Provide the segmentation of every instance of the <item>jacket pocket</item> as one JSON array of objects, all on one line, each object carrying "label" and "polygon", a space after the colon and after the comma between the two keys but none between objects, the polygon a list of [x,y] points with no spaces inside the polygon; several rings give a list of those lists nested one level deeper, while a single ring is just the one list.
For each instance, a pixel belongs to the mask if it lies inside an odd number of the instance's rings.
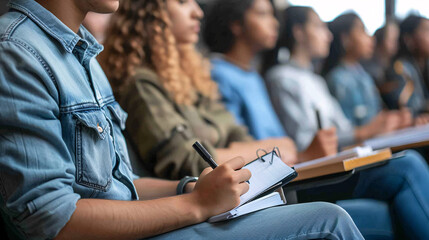
[{"label": "jacket pocket", "polygon": [[115,154],[112,140],[110,136],[109,137],[111,129],[109,123],[104,114],[101,110],[97,110],[93,111],[81,112],[72,113],[77,120],[76,125],[76,173],[76,183],[91,188],[103,191],[107,191],[111,185],[112,177],[112,166]]}]

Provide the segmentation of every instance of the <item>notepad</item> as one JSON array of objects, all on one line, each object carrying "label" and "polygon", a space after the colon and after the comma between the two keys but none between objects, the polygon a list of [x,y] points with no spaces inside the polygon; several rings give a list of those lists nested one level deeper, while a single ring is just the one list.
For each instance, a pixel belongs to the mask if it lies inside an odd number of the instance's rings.
[{"label": "notepad", "polygon": [[271,207],[283,205],[286,203],[280,196],[279,192],[274,192],[267,195],[245,204],[238,208],[234,208],[233,210],[215,216],[209,219],[209,222],[215,222],[222,221],[244,215],[253,212]]},{"label": "notepad", "polygon": [[378,136],[374,138],[368,140],[364,142],[364,145],[372,147],[374,149],[380,149],[388,147],[394,148],[395,147],[409,145],[421,142],[425,142],[429,141],[429,124],[427,125],[412,127],[396,131]]},{"label": "notepad", "polygon": [[278,188],[283,186],[289,182],[297,176],[296,170],[286,165],[274,151],[273,151],[255,160],[243,167],[250,170],[252,174],[251,178],[249,180],[249,190],[240,197],[240,204],[235,208],[227,212],[211,217],[207,222],[216,222],[234,218],[240,216],[263,209],[270,207],[281,205],[286,203],[281,197],[278,192],[273,192]]}]

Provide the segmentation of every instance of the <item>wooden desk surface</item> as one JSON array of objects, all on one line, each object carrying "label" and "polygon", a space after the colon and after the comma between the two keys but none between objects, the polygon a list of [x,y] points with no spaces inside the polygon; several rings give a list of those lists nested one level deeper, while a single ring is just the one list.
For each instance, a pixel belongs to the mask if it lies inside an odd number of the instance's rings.
[{"label": "wooden desk surface", "polygon": [[322,164],[316,164],[315,167],[306,167],[302,169],[298,168],[296,170],[299,176],[291,182],[296,182],[307,179],[328,175],[337,173],[350,171],[357,168],[383,161],[390,159],[392,157],[392,153],[391,149],[387,148],[388,149],[377,150],[374,154],[367,156],[355,158],[346,159],[341,161],[335,162],[330,162],[324,165]]}]

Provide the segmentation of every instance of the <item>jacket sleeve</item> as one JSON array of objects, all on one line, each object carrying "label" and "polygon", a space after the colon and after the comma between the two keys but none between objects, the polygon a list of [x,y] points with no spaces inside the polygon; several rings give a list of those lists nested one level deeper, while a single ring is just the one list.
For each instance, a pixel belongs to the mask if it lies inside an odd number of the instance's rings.
[{"label": "jacket sleeve", "polygon": [[47,67],[42,64],[43,60],[39,59],[26,46],[19,42],[4,41],[0,45],[0,186],[0,207],[5,220],[11,231],[20,238],[31,239],[50,239],[55,237],[68,221],[76,208],[76,203],[80,196],[73,191],[72,186],[74,179],[75,167],[70,154],[62,138],[62,130],[59,118],[60,113],[58,94],[53,80],[47,72]]}]

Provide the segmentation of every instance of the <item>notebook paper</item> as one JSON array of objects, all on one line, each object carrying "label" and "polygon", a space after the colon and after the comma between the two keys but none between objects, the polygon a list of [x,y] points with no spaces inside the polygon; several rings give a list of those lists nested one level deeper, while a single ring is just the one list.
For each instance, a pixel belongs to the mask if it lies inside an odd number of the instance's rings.
[{"label": "notebook paper", "polygon": [[249,181],[249,191],[240,197],[240,206],[262,193],[268,188],[274,186],[283,179],[290,174],[294,173],[294,170],[285,164],[277,155],[273,154],[269,154],[262,157],[263,161],[259,159],[252,162],[244,167],[242,167],[251,171],[252,175]]},{"label": "notebook paper", "polygon": [[[286,165],[274,152],[271,153],[267,154],[243,167],[250,170],[252,174],[251,178],[249,180],[249,190],[240,197],[240,204],[235,208],[227,212],[211,217],[207,222],[214,222],[221,221],[233,218],[269,207],[281,205],[285,203],[278,192],[269,193],[270,191],[278,188],[285,184],[297,176],[295,170]],[[265,196],[260,196],[262,195],[266,194]]]}]

